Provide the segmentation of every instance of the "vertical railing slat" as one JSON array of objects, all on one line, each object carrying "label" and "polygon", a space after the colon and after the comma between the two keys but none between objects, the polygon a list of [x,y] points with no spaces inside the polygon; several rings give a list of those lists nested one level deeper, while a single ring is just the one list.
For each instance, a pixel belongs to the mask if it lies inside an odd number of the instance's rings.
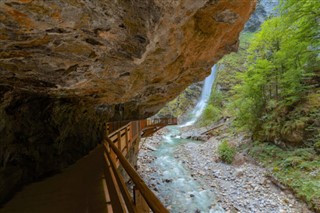
[{"label": "vertical railing slat", "polygon": [[[107,187],[111,194],[116,197],[111,199],[113,212],[137,212],[145,213],[149,212],[151,207],[153,212],[160,213],[167,213],[168,211],[154,194],[147,186],[135,170],[126,159],[124,156],[129,152],[135,140],[141,137],[141,131],[145,131],[150,132],[147,134],[152,134],[156,131],[167,125],[172,125],[177,124],[177,118],[158,118],[156,119],[150,119],[139,121],[125,122],[125,121],[107,124],[107,131],[108,135],[106,139],[105,147],[106,175],[105,173]],[[123,179],[118,170],[120,164],[122,167],[132,180],[136,187],[133,192],[134,198],[130,196],[128,189]]]}]

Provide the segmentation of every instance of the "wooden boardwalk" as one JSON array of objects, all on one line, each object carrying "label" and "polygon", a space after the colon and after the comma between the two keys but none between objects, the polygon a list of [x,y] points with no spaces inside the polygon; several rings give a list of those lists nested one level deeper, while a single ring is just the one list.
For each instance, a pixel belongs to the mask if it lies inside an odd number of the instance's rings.
[{"label": "wooden boardwalk", "polygon": [[25,187],[12,198],[0,211],[0,213],[105,213],[107,212],[104,188],[104,175],[103,168],[104,164],[103,159],[103,147],[99,146],[88,155],[81,159],[73,165],[65,169],[61,173],[48,178],[42,181],[33,183]]},{"label": "wooden boardwalk", "polygon": [[[150,126],[154,127],[158,125],[162,127],[166,125],[173,125],[177,123],[175,118],[152,121],[138,121],[128,122],[120,128],[118,126],[110,124],[107,129],[114,132],[108,131],[106,141],[80,160],[58,174],[38,182],[33,183],[25,187],[0,209],[0,213],[79,213],[136,212],[140,213],[153,211],[154,212],[168,212],[158,199],[139,176],[127,160],[125,156],[134,148],[140,139],[145,134],[144,130],[148,130],[148,137],[150,134]],[[131,179],[134,185],[134,190],[127,188],[122,176],[117,169],[121,166]],[[152,134],[156,131],[156,127]]]}]

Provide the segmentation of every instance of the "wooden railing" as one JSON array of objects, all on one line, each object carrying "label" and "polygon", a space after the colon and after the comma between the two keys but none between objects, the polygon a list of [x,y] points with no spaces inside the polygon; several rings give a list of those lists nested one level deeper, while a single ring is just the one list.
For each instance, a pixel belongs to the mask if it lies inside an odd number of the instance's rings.
[{"label": "wooden railing", "polygon": [[142,133],[141,136],[144,137],[149,137],[162,128],[169,125],[177,125],[177,118],[157,118],[153,119],[149,119],[142,121],[141,122]]},{"label": "wooden railing", "polygon": [[173,118],[161,118],[147,119],[148,125],[160,124],[171,125],[176,125],[177,123],[177,118],[171,117]]},{"label": "wooden railing", "polygon": [[107,134],[108,136],[111,133],[116,131],[121,128],[130,123],[130,121],[114,121],[116,122],[111,122],[107,124],[107,130],[106,128]]},{"label": "wooden railing", "polygon": [[[108,212],[114,212],[119,213],[126,212],[149,213],[151,208],[152,212],[166,213],[168,211],[154,194],[148,187],[136,171],[127,160],[125,156],[128,154],[131,147],[136,145],[140,139],[142,127],[145,121],[133,121],[113,132],[108,135],[104,144],[105,149],[104,156],[106,164],[105,172],[108,195],[107,198]],[[132,192],[128,188],[123,178],[118,169],[121,165],[134,184]]]},{"label": "wooden railing", "polygon": [[151,127],[156,125],[161,126],[159,125],[163,126],[172,125],[177,125],[177,118],[156,118],[152,119],[148,119],[139,121],[141,122],[141,129],[148,128],[146,127]]}]

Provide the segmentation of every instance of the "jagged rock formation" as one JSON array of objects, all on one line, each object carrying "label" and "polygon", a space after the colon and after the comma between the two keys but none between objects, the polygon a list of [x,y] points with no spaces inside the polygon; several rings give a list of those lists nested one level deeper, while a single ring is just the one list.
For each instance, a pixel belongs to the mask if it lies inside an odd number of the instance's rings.
[{"label": "jagged rock formation", "polygon": [[255,12],[252,15],[246,24],[244,30],[246,31],[253,32],[257,31],[260,27],[260,26],[266,19],[270,17],[275,16],[279,13],[278,12],[276,8],[278,6],[279,2],[279,0],[258,0],[258,1]]},{"label": "jagged rock formation", "polygon": [[[198,100],[200,96],[201,92],[201,88],[197,87],[197,83],[191,85],[187,88],[178,96],[173,100],[168,103],[161,109],[157,115],[161,117],[164,116],[174,116],[178,117],[182,116],[180,120],[184,120],[185,113],[193,108]],[[244,32],[256,32],[260,27],[263,22],[270,17],[275,16],[278,14],[276,7],[279,3],[279,0],[258,0],[257,4],[256,9],[249,19],[245,25]]]},{"label": "jagged rock formation", "polygon": [[0,180],[0,201],[17,186],[40,177],[65,166],[80,157],[102,140],[104,133],[104,122],[109,120],[134,119],[147,117],[157,112],[167,101],[171,100],[190,84],[202,80],[210,73],[210,69],[223,55],[237,50],[239,34],[255,6],[255,0],[230,1],[214,0],[142,0],[118,1],[58,0],[54,1],[34,0],[1,0],[0,5],[0,123]]},{"label": "jagged rock formation", "polygon": [[156,116],[161,117],[178,117],[180,121],[183,116],[189,111],[190,111],[194,108],[198,101],[200,97],[203,84],[203,80],[202,82],[198,82],[190,85],[180,94],[173,100],[167,103],[156,115]]}]

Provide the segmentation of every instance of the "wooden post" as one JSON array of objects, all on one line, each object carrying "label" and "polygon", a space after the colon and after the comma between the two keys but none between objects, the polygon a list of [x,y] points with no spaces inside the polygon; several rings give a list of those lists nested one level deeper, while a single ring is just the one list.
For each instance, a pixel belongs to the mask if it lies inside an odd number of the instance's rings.
[{"label": "wooden post", "polygon": [[130,195],[130,194],[126,185],[123,178],[120,173],[117,169],[114,163],[108,154],[108,153],[105,152],[104,155],[105,158],[107,163],[108,163],[110,170],[110,174],[112,178],[113,182],[114,185],[119,198],[120,198],[120,205],[121,203],[123,209],[127,209],[129,211],[122,211],[120,212],[138,213],[134,205],[134,201]]},{"label": "wooden post", "polygon": [[126,127],[125,130],[125,141],[127,153],[129,153],[129,149],[128,136],[128,127]]},{"label": "wooden post", "polygon": [[118,149],[121,151],[122,151],[121,146],[121,131],[118,131],[117,136]]},{"label": "wooden post", "polygon": [[[108,134],[106,138],[105,148],[106,174],[106,184],[111,196],[113,194],[117,195],[115,200],[111,197],[107,196],[107,200],[110,209],[110,200],[114,212],[134,212],[149,213],[150,209],[155,213],[169,213],[169,212],[155,195],[148,187],[136,171],[128,161],[124,155],[126,155],[132,147],[134,142],[145,136],[151,135],[156,131],[167,125],[178,122],[176,118],[160,118],[160,119],[137,121],[133,121],[116,129],[117,125],[118,124],[122,125],[123,123],[116,122],[108,124]],[[135,186],[133,193],[134,198],[130,197],[127,187],[121,175],[117,169],[118,169],[121,164],[123,169],[124,169],[131,179]],[[141,129],[144,133],[141,137]]]},{"label": "wooden post", "polygon": [[119,196],[120,196],[119,192],[115,183],[115,178],[112,172],[112,169],[109,163],[110,163],[107,157],[107,153],[105,151],[104,156],[106,166],[104,169],[105,175],[105,179],[108,190],[108,193],[114,195],[110,197],[112,205],[113,212],[124,212],[124,208]]},{"label": "wooden post", "polygon": [[146,200],[147,203],[154,213],[169,213],[169,211],[165,208],[161,202],[152,191],[151,191],[143,180],[136,171],[122,154],[107,136],[106,141],[117,156],[122,166],[130,177],[133,182],[139,189],[142,195]]},{"label": "wooden post", "polygon": [[134,187],[134,200],[136,208],[139,213],[149,213],[150,211],[150,209],[147,203],[143,197],[140,192],[136,187],[135,185]]}]

